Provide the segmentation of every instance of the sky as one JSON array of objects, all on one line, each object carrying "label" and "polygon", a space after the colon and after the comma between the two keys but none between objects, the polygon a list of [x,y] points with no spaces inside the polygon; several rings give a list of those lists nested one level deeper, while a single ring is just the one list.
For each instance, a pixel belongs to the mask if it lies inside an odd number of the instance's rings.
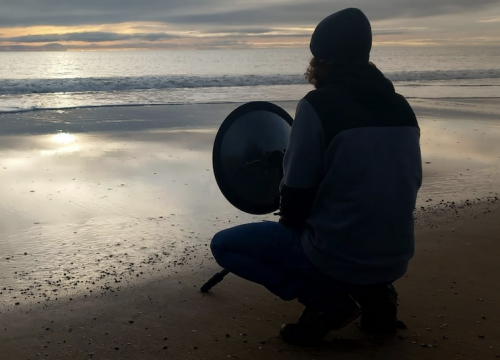
[{"label": "sky", "polygon": [[374,46],[442,46],[473,45],[500,46],[500,0],[296,0],[0,0],[0,51],[25,50],[61,50],[72,51],[95,50],[166,49],[199,49],[307,47],[314,28],[325,16],[348,7],[356,7],[362,10],[371,21],[374,37]]}]

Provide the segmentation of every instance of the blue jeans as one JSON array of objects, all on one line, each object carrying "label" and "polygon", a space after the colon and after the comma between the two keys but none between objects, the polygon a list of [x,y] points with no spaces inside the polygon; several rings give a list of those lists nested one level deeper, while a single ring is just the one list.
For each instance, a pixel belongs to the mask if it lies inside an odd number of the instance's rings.
[{"label": "blue jeans", "polygon": [[274,294],[284,300],[296,299],[303,304],[308,307],[334,314],[348,314],[358,309],[358,305],[351,295],[353,292],[350,285],[336,281],[320,271],[310,262],[303,250],[301,243],[302,229],[293,229],[276,222],[262,222],[242,225],[222,231],[215,235],[211,243],[211,249],[215,259],[219,265],[238,276],[250,281],[263,285]]}]

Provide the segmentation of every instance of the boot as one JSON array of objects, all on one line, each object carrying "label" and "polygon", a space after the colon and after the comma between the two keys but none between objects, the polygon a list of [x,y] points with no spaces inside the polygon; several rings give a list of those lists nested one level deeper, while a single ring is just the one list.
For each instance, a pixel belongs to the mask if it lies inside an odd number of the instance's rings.
[{"label": "boot", "polygon": [[324,312],[312,309],[306,307],[298,322],[293,324],[284,324],[280,331],[280,337],[285,341],[294,345],[302,346],[313,345],[317,345],[329,332],[343,328],[356,319],[361,315],[361,309],[358,307],[352,310],[352,312],[346,315],[333,318]]},{"label": "boot", "polygon": [[387,285],[370,291],[356,297],[363,310],[363,314],[361,318],[361,325],[364,332],[371,335],[390,335],[395,333],[398,327],[397,313],[398,301],[398,295],[395,289],[392,285]]}]

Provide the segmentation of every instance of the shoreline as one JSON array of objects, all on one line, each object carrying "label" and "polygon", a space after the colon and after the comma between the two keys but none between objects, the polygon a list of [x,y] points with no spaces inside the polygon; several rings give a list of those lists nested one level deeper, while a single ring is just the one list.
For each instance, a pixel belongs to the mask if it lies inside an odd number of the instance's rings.
[{"label": "shoreline", "polygon": [[[122,118],[124,114],[135,118],[129,120],[147,120],[128,128],[119,129],[122,131],[132,131],[141,129],[138,125],[145,129],[154,129],[159,126],[158,122],[168,116],[169,121],[161,123],[161,127],[189,127],[197,124],[202,127],[218,127],[231,111],[246,102],[207,102],[205,103],[151,104],[145,105],[123,104],[108,106],[97,106],[39,109],[17,112],[8,112],[0,113],[0,126],[6,135],[23,134],[27,135],[44,134],[57,131],[65,131],[78,133],[83,132],[87,133],[107,131],[111,129],[97,125],[112,124]],[[458,98],[435,98],[407,97],[419,120],[429,118],[471,120],[500,120],[500,109],[498,105],[498,98],[486,97],[473,98],[469,97]],[[293,117],[298,100],[269,101],[282,107]],[[180,121],[173,121],[172,117],[178,117],[187,110],[189,116],[184,118]]]},{"label": "shoreline", "polygon": [[[15,115],[19,114],[43,111],[61,111],[84,110],[105,110],[111,108],[160,107],[180,106],[227,105],[233,105],[238,106],[247,103],[240,101],[209,101],[205,102],[194,102],[184,103],[180,102],[176,103],[137,103],[98,105],[91,105],[77,106],[40,108],[36,107],[16,110],[0,111],[0,115]],[[405,96],[405,98],[411,102],[430,102],[432,101],[445,103],[454,102],[462,103],[479,102],[489,104],[494,103],[500,99],[500,96],[456,97],[429,97]],[[296,104],[299,100],[295,99],[281,100],[271,100],[266,101],[278,104],[284,104],[291,103]]]},{"label": "shoreline", "polygon": [[[32,112],[47,111],[51,112],[56,111],[88,110],[102,110],[118,108],[136,108],[159,107],[182,106],[202,106],[207,105],[211,106],[216,105],[233,105],[238,106],[243,104],[246,102],[236,101],[232,101],[220,102],[214,101],[212,102],[177,103],[162,103],[140,104],[123,104],[101,105],[95,105],[77,106],[65,107],[43,108],[34,108],[9,111],[0,111],[0,115],[14,115],[28,113]],[[285,104],[288,103],[297,103],[299,100],[269,100],[269,102]]]}]

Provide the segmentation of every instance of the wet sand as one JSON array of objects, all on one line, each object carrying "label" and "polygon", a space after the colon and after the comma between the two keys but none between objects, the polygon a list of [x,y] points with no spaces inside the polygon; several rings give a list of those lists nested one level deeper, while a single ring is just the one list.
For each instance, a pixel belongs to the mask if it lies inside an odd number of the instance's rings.
[{"label": "wet sand", "polygon": [[[0,355],[0,359],[68,358],[119,359],[171,358],[180,359],[262,358],[267,359],[363,358],[398,359],[488,359],[500,354],[498,304],[500,238],[498,194],[500,190],[500,111],[493,101],[420,100],[412,102],[421,122],[425,179],[417,206],[417,253],[407,277],[397,283],[401,299],[401,317],[409,327],[392,347],[374,348],[353,325],[336,334],[341,337],[319,349],[297,349],[284,344],[275,337],[282,322],[296,319],[302,310],[296,302],[284,303],[257,286],[230,276],[210,294],[203,297],[198,287],[217,270],[207,247],[213,232],[240,223],[273,218],[248,216],[231,207],[218,191],[211,169],[211,148],[218,125],[236,104],[132,108],[87,109],[0,115],[0,173],[2,177],[0,213]],[[292,114],[296,103],[279,103]]]}]

